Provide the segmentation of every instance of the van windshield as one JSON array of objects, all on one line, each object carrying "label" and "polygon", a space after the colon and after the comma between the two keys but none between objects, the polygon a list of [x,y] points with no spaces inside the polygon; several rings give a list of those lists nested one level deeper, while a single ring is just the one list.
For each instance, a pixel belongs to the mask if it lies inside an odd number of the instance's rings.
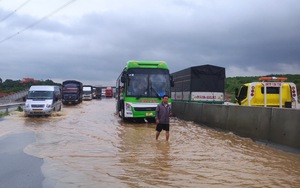
[{"label": "van windshield", "polygon": [[28,95],[28,99],[53,99],[53,91],[29,91]]}]

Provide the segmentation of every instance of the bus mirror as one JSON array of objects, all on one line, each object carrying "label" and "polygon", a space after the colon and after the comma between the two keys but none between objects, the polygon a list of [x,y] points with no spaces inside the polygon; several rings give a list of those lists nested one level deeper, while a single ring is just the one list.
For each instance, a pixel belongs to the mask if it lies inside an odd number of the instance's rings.
[{"label": "bus mirror", "polygon": [[127,75],[125,70],[122,74],[121,78],[121,82],[124,83],[127,81]]},{"label": "bus mirror", "polygon": [[171,74],[170,79],[170,83],[171,87],[174,87],[175,84],[174,83],[173,76]]},{"label": "bus mirror", "polygon": [[170,83],[171,87],[175,87],[173,86],[175,85],[173,80],[171,80]]},{"label": "bus mirror", "polygon": [[126,78],[123,74],[121,77],[121,82],[124,83],[126,82]]}]

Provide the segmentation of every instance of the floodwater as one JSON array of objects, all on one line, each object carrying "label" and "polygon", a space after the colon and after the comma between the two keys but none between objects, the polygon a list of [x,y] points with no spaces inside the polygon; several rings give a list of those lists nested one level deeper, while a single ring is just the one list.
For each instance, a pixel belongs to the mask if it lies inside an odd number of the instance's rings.
[{"label": "floodwater", "polygon": [[33,132],[37,141],[29,145],[24,149],[26,153],[43,159],[42,172],[45,177],[43,187],[87,187],[186,187],[291,187],[300,187],[300,154],[287,152],[262,144],[256,143],[247,138],[243,138],[229,132],[220,131],[177,119],[171,117],[170,140],[166,143],[164,131],[160,136],[158,141],[155,140],[155,124],[139,122],[122,122],[115,112],[115,99],[103,99],[99,100],[86,101],[76,106],[66,106],[59,112],[50,117],[34,118],[27,118],[20,112],[15,112],[0,122],[0,136],[16,133]]}]

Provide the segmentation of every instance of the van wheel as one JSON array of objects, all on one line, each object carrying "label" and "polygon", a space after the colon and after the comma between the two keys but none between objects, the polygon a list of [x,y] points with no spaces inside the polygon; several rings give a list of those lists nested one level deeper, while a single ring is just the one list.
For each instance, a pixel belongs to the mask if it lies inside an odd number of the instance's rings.
[{"label": "van wheel", "polygon": [[61,104],[58,110],[59,111],[61,111]]}]

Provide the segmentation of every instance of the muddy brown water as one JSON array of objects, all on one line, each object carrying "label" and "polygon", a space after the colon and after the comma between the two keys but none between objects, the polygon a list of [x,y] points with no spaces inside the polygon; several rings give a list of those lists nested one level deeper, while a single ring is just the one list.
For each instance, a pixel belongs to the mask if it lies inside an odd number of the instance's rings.
[{"label": "muddy brown water", "polygon": [[20,112],[15,112],[0,122],[0,136],[25,132],[33,132],[37,140],[23,149],[25,153],[43,159],[42,171],[45,178],[43,187],[173,187],[300,187],[300,154],[288,152],[266,145],[257,143],[247,138],[243,138],[231,133],[216,130],[190,122],[180,120],[175,118],[171,118],[170,135],[169,143],[165,141],[165,132],[161,133],[158,141],[155,140],[155,124],[151,123],[122,122],[115,112],[115,99],[103,99],[99,100],[85,101],[81,104],[76,106],[66,106],[59,112],[50,117],[34,118],[27,118]]}]

